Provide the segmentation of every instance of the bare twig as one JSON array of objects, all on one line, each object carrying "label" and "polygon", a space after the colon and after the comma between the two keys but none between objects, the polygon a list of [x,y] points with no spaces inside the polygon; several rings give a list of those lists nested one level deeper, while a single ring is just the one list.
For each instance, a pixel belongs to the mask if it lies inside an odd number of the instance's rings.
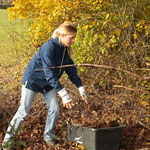
[{"label": "bare twig", "polygon": [[125,9],[127,9],[128,1],[126,0],[123,13],[123,24],[124,26],[126,13],[127,10]]},{"label": "bare twig", "polygon": [[150,128],[149,127],[145,125],[139,120],[139,124],[143,127],[149,130],[150,130]]},{"label": "bare twig", "polygon": [[150,71],[150,69],[146,68],[138,68],[134,70],[145,71]]},{"label": "bare twig", "polygon": [[143,127],[149,130],[150,130],[150,128],[146,125],[141,122],[141,118],[146,117],[148,117],[143,115],[143,110],[141,110],[138,120],[138,123]]},{"label": "bare twig", "polygon": [[46,69],[54,69],[59,68],[70,67],[74,66],[81,67],[94,67],[98,68],[111,69],[122,72],[126,73],[137,78],[138,78],[138,79],[143,81],[144,80],[149,80],[150,78],[150,76],[144,78],[139,75],[136,74],[132,72],[122,69],[111,66],[102,65],[92,64],[69,64],[71,65],[67,65],[52,67],[48,67],[41,69],[37,69],[34,71],[42,71]]},{"label": "bare twig", "polygon": [[139,89],[135,89],[133,88],[127,87],[120,85],[113,85],[114,88],[123,88],[128,90],[141,92],[144,93],[149,93],[149,91],[143,91]]}]

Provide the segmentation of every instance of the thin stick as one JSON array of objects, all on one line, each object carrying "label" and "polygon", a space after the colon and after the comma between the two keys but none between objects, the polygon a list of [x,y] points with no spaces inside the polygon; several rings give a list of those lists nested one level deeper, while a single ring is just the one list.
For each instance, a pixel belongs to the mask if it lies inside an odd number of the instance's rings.
[{"label": "thin stick", "polygon": [[150,128],[144,124],[139,120],[139,124],[145,128],[149,130],[150,130]]},{"label": "thin stick", "polygon": [[41,69],[37,69],[34,71],[42,71],[46,69],[54,69],[59,68],[70,67],[74,66],[81,67],[93,67],[100,68],[111,69],[122,72],[126,73],[139,79],[140,80],[149,80],[150,78],[150,76],[143,78],[141,76],[129,71],[114,67],[110,66],[103,65],[91,64],[69,64],[71,65],[67,65],[52,67],[48,67]]},{"label": "thin stick", "polygon": [[128,90],[140,92],[145,93],[150,93],[147,91],[143,91],[139,89],[135,89],[133,88],[127,87],[120,85],[113,85],[114,88],[123,88]]}]

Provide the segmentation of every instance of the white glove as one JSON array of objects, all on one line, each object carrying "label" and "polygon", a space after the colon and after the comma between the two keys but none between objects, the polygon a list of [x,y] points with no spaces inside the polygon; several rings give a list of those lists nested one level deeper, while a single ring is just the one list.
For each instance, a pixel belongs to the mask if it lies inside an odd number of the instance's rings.
[{"label": "white glove", "polygon": [[82,96],[85,98],[87,98],[86,91],[85,92],[85,88],[86,87],[82,86],[78,88],[79,92],[82,98]]},{"label": "white glove", "polygon": [[62,90],[58,92],[58,93],[62,99],[64,105],[65,104],[71,102],[72,99],[71,98],[65,88],[62,89]]}]

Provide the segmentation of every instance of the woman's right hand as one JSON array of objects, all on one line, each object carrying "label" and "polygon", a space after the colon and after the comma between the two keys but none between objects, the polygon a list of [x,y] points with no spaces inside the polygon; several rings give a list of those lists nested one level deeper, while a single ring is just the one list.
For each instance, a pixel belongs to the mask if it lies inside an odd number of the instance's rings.
[{"label": "woman's right hand", "polygon": [[58,93],[62,99],[63,103],[63,106],[67,108],[72,108],[73,105],[72,100],[65,88],[62,89],[62,90],[58,92]]}]

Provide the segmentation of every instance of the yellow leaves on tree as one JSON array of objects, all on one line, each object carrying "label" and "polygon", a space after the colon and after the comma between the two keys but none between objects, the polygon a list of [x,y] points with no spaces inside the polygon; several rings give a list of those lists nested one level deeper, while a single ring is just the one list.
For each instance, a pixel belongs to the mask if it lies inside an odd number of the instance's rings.
[{"label": "yellow leaves on tree", "polygon": [[[65,21],[70,21],[77,22],[81,18],[81,14],[84,15],[91,14],[91,12],[99,11],[101,2],[105,1],[107,0],[69,0],[71,1],[65,0],[17,0],[13,2],[13,7],[9,8],[8,7],[9,16],[9,20],[15,19],[16,18],[20,18],[26,20],[27,20],[29,27],[29,33],[32,37],[35,45],[39,45],[49,38],[53,30],[60,24]],[[97,23],[93,22],[93,25]]]},{"label": "yellow leaves on tree", "polygon": [[9,20],[11,20],[17,18],[26,19],[28,23],[29,27],[29,33],[33,38],[34,44],[40,45],[43,42],[48,38],[53,30],[61,23],[68,20],[75,21],[75,19],[78,15],[79,9],[79,0],[73,0],[69,1],[65,0],[17,0],[13,2],[13,7],[7,9],[9,13],[8,18],[9,16]]}]

